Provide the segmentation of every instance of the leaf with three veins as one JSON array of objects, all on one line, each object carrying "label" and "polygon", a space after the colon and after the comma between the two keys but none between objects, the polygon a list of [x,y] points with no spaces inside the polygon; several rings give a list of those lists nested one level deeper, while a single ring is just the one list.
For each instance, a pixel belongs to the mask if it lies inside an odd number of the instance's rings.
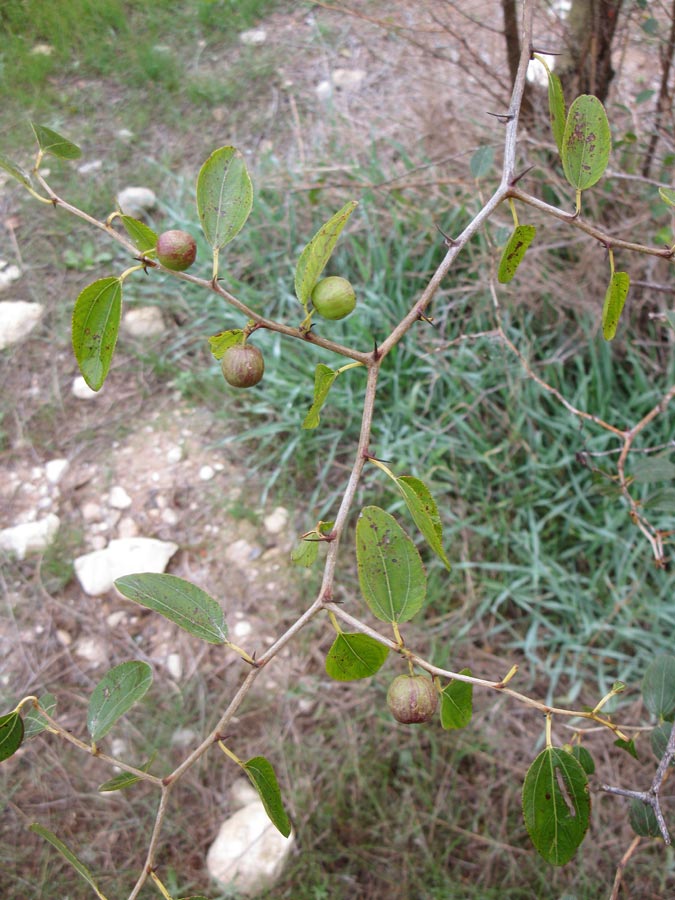
[{"label": "leaf with three veins", "polygon": [[349,201],[330,219],[320,228],[303,250],[296,265],[295,280],[295,291],[299,301],[306,307],[309,301],[314,287],[329,260],[339,236],[358,203],[354,201]]},{"label": "leaf with three veins", "polygon": [[79,368],[88,386],[97,392],[102,386],[108,373],[115,348],[118,335],[122,304],[122,280],[116,277],[107,277],[96,281],[85,288],[77,298],[73,312],[72,323],[72,345]]}]

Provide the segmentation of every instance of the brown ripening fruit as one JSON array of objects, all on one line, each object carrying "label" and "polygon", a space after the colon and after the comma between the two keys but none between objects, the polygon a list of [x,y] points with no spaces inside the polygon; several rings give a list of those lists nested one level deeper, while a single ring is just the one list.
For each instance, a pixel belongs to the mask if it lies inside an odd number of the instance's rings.
[{"label": "brown ripening fruit", "polygon": [[190,234],[180,230],[169,230],[159,235],[156,247],[157,259],[164,267],[174,271],[183,271],[187,269],[194,263],[197,251],[196,242]]},{"label": "brown ripening fruit", "polygon": [[354,290],[351,284],[348,280],[338,276],[330,276],[317,282],[311,294],[312,303],[317,313],[325,319],[338,320],[347,316],[354,310],[356,303],[356,298]]},{"label": "brown ripening fruit", "polygon": [[395,719],[403,724],[415,724],[429,721],[435,714],[438,703],[438,693],[431,679],[421,675],[401,675],[396,677],[389,687],[387,694],[387,704]]},{"label": "brown ripening fruit", "polygon": [[262,378],[264,371],[264,360],[261,351],[255,346],[248,344],[238,344],[228,348],[223,355],[221,362],[221,369],[226,380],[230,385],[240,388],[247,388],[256,385]]}]

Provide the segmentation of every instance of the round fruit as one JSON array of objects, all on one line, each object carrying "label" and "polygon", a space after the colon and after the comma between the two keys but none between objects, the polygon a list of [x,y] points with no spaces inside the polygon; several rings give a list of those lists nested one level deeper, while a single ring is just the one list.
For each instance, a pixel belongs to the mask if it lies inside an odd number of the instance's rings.
[{"label": "round fruit", "polygon": [[315,286],[311,294],[312,303],[317,313],[326,319],[337,320],[346,317],[354,310],[356,303],[355,291],[349,281],[341,277],[335,276],[330,276],[319,281]]},{"label": "round fruit", "polygon": [[438,700],[438,693],[432,681],[423,675],[400,675],[394,679],[387,692],[387,703],[391,712],[397,721],[406,724],[413,724],[427,722],[432,718],[437,708]]},{"label": "round fruit", "polygon": [[194,263],[197,251],[196,242],[190,234],[179,230],[168,230],[159,236],[156,247],[157,259],[164,267],[174,271],[183,271],[187,269]]},{"label": "round fruit", "polygon": [[257,347],[247,344],[238,344],[228,348],[223,355],[221,362],[221,369],[226,380],[230,385],[240,388],[247,388],[256,385],[262,378],[264,371],[264,361],[262,353]]}]

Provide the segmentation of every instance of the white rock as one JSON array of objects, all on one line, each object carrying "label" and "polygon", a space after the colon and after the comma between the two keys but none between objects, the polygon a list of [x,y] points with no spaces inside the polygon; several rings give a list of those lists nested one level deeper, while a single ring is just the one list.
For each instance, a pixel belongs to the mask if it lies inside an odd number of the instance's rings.
[{"label": "white rock", "polygon": [[215,469],[209,465],[205,465],[200,468],[199,472],[199,476],[200,480],[204,481],[208,481],[212,479],[215,475]]},{"label": "white rock", "polygon": [[122,610],[118,610],[106,616],[106,623],[109,628],[116,628],[118,625],[126,623],[128,617],[126,611]]},{"label": "white rock", "polygon": [[161,312],[159,308],[154,306],[148,306],[131,309],[125,313],[122,322],[123,329],[129,334],[135,337],[147,337],[156,336],[164,333],[167,329]]},{"label": "white rock", "polygon": [[74,380],[71,389],[72,394],[78,399],[87,400],[96,398],[100,392],[95,391],[88,386],[85,380],[82,376],[77,376]]},{"label": "white rock", "polygon": [[127,142],[131,140],[134,136],[133,132],[126,128],[122,128],[116,132],[116,136],[121,140]]},{"label": "white rock", "polygon": [[[45,307],[41,304],[18,300],[0,302],[0,349],[1,349],[24,340],[33,329],[37,326],[45,312]],[[2,278],[4,273],[0,272],[0,291],[2,288]]]},{"label": "white rock", "polygon": [[168,450],[166,456],[167,462],[170,464],[175,464],[181,461],[183,457],[183,448],[177,445]]},{"label": "white rock", "polygon": [[241,620],[236,623],[233,627],[233,634],[238,638],[246,637],[250,634],[252,630],[252,626],[250,622],[246,620]]},{"label": "white rock", "polygon": [[237,778],[231,786],[229,795],[232,808],[239,809],[254,803],[261,802],[257,792],[247,778]]},{"label": "white rock", "polygon": [[166,663],[166,668],[173,679],[177,681],[181,679],[183,671],[182,660],[179,653],[171,653],[167,656]]},{"label": "white rock", "polygon": [[45,43],[39,42],[32,47],[30,51],[31,55],[35,55],[50,56],[54,51],[54,47],[51,45]]},{"label": "white rock", "polygon": [[81,513],[84,520],[88,522],[92,522],[100,520],[103,516],[103,512],[101,506],[94,502],[89,501],[84,503],[81,509]]},{"label": "white rock", "polygon": [[249,29],[244,31],[239,34],[239,39],[241,43],[248,45],[258,45],[264,43],[267,38],[267,34],[265,30],[261,28]]},{"label": "white rock", "polygon": [[195,730],[188,728],[178,728],[173,734],[171,738],[171,746],[186,747],[194,743],[199,740],[199,736]]},{"label": "white rock", "polygon": [[235,890],[244,897],[254,897],[272,888],[281,876],[285,862],[294,844],[294,835],[284,838],[271,822],[260,801],[256,800],[240,809],[222,825],[219,833],[207,854],[207,868],[210,875],[224,887]]},{"label": "white rock", "polygon": [[110,507],[120,510],[129,508],[132,504],[132,499],[121,485],[116,485],[111,488],[108,501]]},{"label": "white rock", "polygon": [[[4,290],[21,277],[21,270],[16,264],[9,265],[5,260],[0,260],[0,291]],[[27,303],[27,301],[14,301],[12,302]]]},{"label": "white rock", "polygon": [[144,214],[153,209],[157,204],[157,199],[155,193],[150,189],[143,187],[129,186],[120,191],[117,197],[118,205],[123,213],[136,218],[141,218]]},{"label": "white rock", "polygon": [[330,98],[332,94],[332,86],[330,80],[323,80],[316,86],[315,91],[317,96],[320,100],[324,101]]},{"label": "white rock", "polygon": [[135,520],[129,516],[125,516],[120,521],[118,525],[118,538],[131,538],[136,537],[139,533],[139,527]]},{"label": "white rock", "polygon": [[72,644],[73,639],[70,633],[63,629],[56,629],[56,637],[59,642],[62,646],[67,647]]},{"label": "white rock", "polygon": [[366,76],[366,71],[359,69],[350,69],[338,68],[333,71],[333,83],[335,87],[341,89],[358,88]]},{"label": "white rock", "polygon": [[264,525],[265,529],[268,533],[273,535],[278,534],[285,530],[288,524],[289,518],[288,510],[283,507],[276,507],[272,513],[264,518]]},{"label": "white rock", "polygon": [[84,174],[84,175],[101,170],[104,162],[100,159],[96,159],[82,164],[77,167],[78,174]]},{"label": "white rock", "polygon": [[0,550],[13,554],[22,561],[28,553],[42,551],[51,543],[59,528],[60,520],[55,514],[49,514],[44,518],[34,521],[13,526],[0,531]]},{"label": "white rock", "polygon": [[48,461],[45,466],[45,472],[47,480],[52,484],[57,484],[69,468],[69,461],[64,458],[57,458]]},{"label": "white rock", "polygon": [[246,539],[239,539],[228,546],[225,552],[225,556],[228,561],[234,564],[246,568],[252,559],[256,559],[260,554],[260,548],[251,544]]},{"label": "white rock", "polygon": [[83,638],[78,641],[75,648],[76,655],[96,666],[105,665],[108,660],[108,656],[106,643],[102,640],[95,637]]},{"label": "white rock", "polygon": [[168,508],[162,509],[160,518],[162,522],[166,525],[173,527],[178,523],[179,519],[178,515],[174,509],[167,507]]},{"label": "white rock", "polygon": [[112,540],[104,550],[97,550],[74,559],[75,571],[82,588],[88,595],[95,596],[105,593],[113,588],[114,580],[125,575],[150,572],[163,573],[169,560],[179,547],[175,544],[150,538],[137,537]]}]

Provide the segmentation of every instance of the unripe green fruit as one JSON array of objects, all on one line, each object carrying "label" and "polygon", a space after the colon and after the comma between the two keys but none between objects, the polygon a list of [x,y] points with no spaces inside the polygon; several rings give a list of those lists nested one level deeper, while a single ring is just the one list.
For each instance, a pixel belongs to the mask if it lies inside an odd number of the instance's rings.
[{"label": "unripe green fruit", "polygon": [[355,291],[349,281],[339,276],[330,276],[319,281],[315,286],[312,292],[311,298],[314,308],[318,314],[327,319],[338,320],[347,316],[354,310],[356,303]]},{"label": "unripe green fruit", "polygon": [[264,368],[264,361],[262,353],[257,347],[247,344],[238,344],[228,348],[223,355],[221,362],[221,369],[226,380],[230,385],[240,388],[247,388],[255,385],[263,378]]},{"label": "unripe green fruit", "polygon": [[159,235],[156,247],[157,259],[164,267],[174,271],[183,271],[189,268],[195,261],[197,250],[196,242],[190,234],[179,230],[169,230]]},{"label": "unripe green fruit", "polygon": [[395,719],[403,724],[414,724],[427,722],[434,716],[438,703],[438,693],[432,681],[423,675],[399,675],[391,684],[387,693],[387,704]]}]

